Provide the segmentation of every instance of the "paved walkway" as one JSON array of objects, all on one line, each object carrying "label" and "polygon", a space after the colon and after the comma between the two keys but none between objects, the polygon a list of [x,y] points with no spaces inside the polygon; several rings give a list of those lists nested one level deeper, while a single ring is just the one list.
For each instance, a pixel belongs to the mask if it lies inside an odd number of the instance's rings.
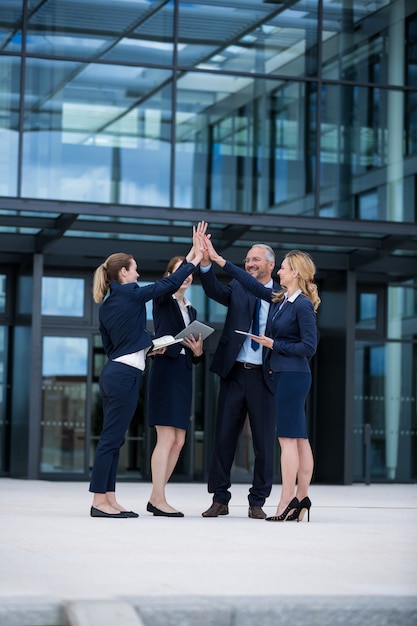
[{"label": "paved walkway", "polygon": [[[180,519],[156,518],[145,511],[151,485],[147,483],[120,484],[118,491],[121,503],[141,514],[138,519],[109,520],[89,518],[90,497],[87,484],[16,480],[3,478],[0,482],[1,507],[0,512],[0,626],[61,626],[65,624],[113,626],[180,624],[189,625],[310,624],[417,624],[417,485],[394,485],[312,486],[310,496],[312,501],[311,522],[274,524],[247,518],[247,485],[233,485],[229,516],[210,519],[201,518],[201,513],[212,502],[205,485],[175,483],[168,485],[168,498],[173,505],[184,511],[185,517]],[[274,513],[281,486],[276,485],[264,508],[270,516]],[[347,621],[334,620],[341,610]]]}]

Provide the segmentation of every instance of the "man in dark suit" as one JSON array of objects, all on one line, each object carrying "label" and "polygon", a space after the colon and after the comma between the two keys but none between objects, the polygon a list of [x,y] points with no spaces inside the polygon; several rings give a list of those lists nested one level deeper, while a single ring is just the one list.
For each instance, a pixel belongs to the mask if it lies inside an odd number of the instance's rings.
[{"label": "man in dark suit", "polygon": [[[230,475],[239,437],[247,416],[250,424],[255,458],[253,480],[248,496],[249,505],[248,516],[255,519],[264,519],[266,515],[262,507],[272,488],[275,441],[275,418],[272,376],[267,360],[269,350],[255,345],[250,338],[235,332],[235,330],[250,331],[256,334],[265,334],[270,306],[267,301],[260,301],[259,318],[259,328],[255,326],[254,315],[258,299],[234,279],[227,284],[221,284],[217,279],[209,259],[205,258],[200,265],[200,278],[205,293],[212,299],[228,308],[225,324],[210,369],[220,376],[220,388],[212,456],[209,472],[208,491],[213,494],[213,501],[208,510],[202,513],[203,517],[215,517],[229,514],[228,504],[231,497],[230,488]],[[275,263],[274,251],[266,244],[256,244],[248,251],[245,264],[246,271],[263,284],[278,291],[282,287],[271,279]]]}]

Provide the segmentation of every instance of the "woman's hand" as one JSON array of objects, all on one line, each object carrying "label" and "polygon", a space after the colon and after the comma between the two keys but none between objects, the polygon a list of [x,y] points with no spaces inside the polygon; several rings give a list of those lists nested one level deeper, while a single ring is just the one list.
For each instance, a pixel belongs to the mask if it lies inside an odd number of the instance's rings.
[{"label": "woman's hand", "polygon": [[198,223],[197,227],[193,226],[193,245],[190,250],[186,257],[186,261],[198,265],[204,257],[203,244],[205,234],[207,230],[208,223],[203,221]]},{"label": "woman's hand", "polygon": [[211,260],[217,263],[220,267],[224,267],[226,260],[221,256],[217,252],[214,247],[212,243],[210,234],[204,234],[204,250],[209,256]]},{"label": "woman's hand", "polygon": [[194,336],[191,332],[189,336],[184,337],[183,342],[186,346],[192,350],[193,354],[197,357],[201,356],[203,352],[203,341],[201,332],[196,340]]},{"label": "woman's hand", "polygon": [[274,340],[271,338],[267,337],[264,335],[260,334],[259,336],[257,335],[250,335],[251,339],[252,339],[261,345],[267,348],[272,350],[273,348]]}]

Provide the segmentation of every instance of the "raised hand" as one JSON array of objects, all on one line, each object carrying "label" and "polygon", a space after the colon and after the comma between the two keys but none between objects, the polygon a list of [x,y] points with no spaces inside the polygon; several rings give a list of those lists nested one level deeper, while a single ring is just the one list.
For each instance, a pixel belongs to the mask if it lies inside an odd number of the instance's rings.
[{"label": "raised hand", "polygon": [[226,261],[223,257],[218,254],[214,247],[212,243],[210,234],[204,236],[204,251],[208,254],[210,259],[215,262],[221,267],[225,266]]},{"label": "raised hand", "polygon": [[208,224],[207,222],[202,221],[197,223],[197,227],[193,226],[193,244],[189,252],[186,256],[186,261],[198,265],[203,258],[202,241],[207,230]]}]

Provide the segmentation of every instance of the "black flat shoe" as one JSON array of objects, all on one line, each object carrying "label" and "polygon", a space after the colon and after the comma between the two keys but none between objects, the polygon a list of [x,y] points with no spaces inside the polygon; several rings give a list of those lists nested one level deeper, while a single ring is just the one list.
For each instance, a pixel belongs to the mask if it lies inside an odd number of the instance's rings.
[{"label": "black flat shoe", "polygon": [[127,513],[129,512],[122,512],[115,514],[113,514],[107,513],[96,508],[92,506],[90,510],[90,516],[93,517],[108,518],[121,519],[125,519],[129,517],[131,517],[132,516]]},{"label": "black flat shoe", "polygon": [[152,505],[150,505],[152,508],[152,512],[154,516],[177,517],[175,518],[184,517],[184,514],[181,512],[165,512]]},{"label": "black flat shoe", "polygon": [[139,516],[140,515],[135,512],[131,511],[123,511],[123,513],[127,516],[125,517],[134,518],[138,518]]}]

